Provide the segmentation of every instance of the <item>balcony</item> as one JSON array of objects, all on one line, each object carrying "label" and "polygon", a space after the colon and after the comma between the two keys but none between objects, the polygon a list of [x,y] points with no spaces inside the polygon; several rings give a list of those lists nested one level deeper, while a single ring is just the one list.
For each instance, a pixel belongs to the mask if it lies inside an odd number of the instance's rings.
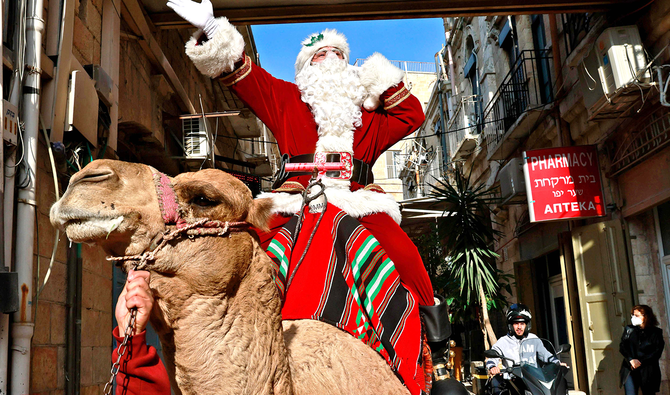
[{"label": "balcony", "polygon": [[521,52],[513,67],[503,80],[501,84],[484,110],[484,134],[488,152],[488,160],[503,160],[516,150],[521,140],[530,134],[545,111],[545,106],[553,101],[553,95],[550,74],[551,54],[549,50],[535,51],[526,50]]},{"label": "balcony", "polygon": [[447,126],[448,136],[449,151],[452,161],[461,160],[467,158],[474,150],[482,127],[479,123],[482,105],[481,96],[477,95],[463,96]]}]

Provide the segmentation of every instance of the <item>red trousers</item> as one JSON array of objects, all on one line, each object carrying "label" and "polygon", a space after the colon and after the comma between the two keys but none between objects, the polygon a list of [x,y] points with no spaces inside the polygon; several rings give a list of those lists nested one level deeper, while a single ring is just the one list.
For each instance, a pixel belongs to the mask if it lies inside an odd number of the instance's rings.
[{"label": "red trousers", "polygon": [[[404,285],[413,293],[420,305],[434,305],[432,284],[416,247],[408,236],[390,216],[384,213],[376,213],[357,219],[378,241],[392,261]],[[279,215],[274,215],[271,220],[269,232],[258,232],[264,250],[276,234],[292,217]]]}]

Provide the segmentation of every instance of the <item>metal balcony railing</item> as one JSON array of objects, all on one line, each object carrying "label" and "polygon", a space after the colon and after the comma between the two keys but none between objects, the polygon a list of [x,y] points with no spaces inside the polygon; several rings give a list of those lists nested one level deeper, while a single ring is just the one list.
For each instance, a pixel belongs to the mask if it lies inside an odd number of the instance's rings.
[{"label": "metal balcony railing", "polygon": [[570,54],[579,44],[589,31],[593,24],[593,14],[589,13],[580,13],[578,14],[563,14],[562,17],[563,29],[565,33],[565,40],[566,54]]},{"label": "metal balcony railing", "polygon": [[484,132],[487,144],[495,146],[504,138],[505,134],[521,115],[530,110],[539,107],[552,101],[553,96],[550,73],[551,55],[550,49],[538,51],[526,50],[521,52],[517,60],[510,71],[506,76],[484,110]]},{"label": "metal balcony railing", "polygon": [[[404,61],[391,60],[390,61],[392,64],[400,69],[405,72],[418,73],[436,73],[437,69],[435,63],[431,62]],[[357,58],[353,66],[361,66],[366,59]]]},{"label": "metal balcony railing", "polygon": [[448,134],[449,153],[453,157],[456,153],[460,144],[467,136],[478,135],[481,131],[483,126],[481,122],[482,114],[482,97],[478,95],[463,96],[460,102],[454,112],[453,116],[449,121],[447,126]]}]

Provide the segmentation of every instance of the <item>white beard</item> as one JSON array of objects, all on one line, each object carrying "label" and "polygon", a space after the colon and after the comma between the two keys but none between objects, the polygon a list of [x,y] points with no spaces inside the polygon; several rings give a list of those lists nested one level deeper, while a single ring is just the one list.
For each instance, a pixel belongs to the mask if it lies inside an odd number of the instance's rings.
[{"label": "white beard", "polygon": [[301,92],[301,99],[310,106],[318,129],[319,138],[316,147],[316,151],[345,152],[353,153],[353,135],[355,128],[361,126],[362,113],[361,106],[366,95],[366,90],[361,84],[357,69],[330,53],[328,57],[321,63],[306,66],[296,77],[296,83]]},{"label": "white beard", "polygon": [[[306,65],[296,77],[296,83],[301,92],[301,99],[310,106],[318,128],[318,139],[316,147],[317,151],[344,152],[353,153],[353,142],[354,130],[362,124],[362,113],[361,106],[368,93],[361,84],[357,67],[349,66],[344,60],[327,58],[317,65]],[[401,216],[398,204],[392,196],[363,189],[350,192],[350,180],[341,180],[325,177],[321,180],[325,186],[325,194],[328,201],[356,219],[375,213],[383,212],[388,214],[399,224]],[[289,215],[299,212],[304,201],[301,194],[275,193],[263,193],[256,198],[271,198],[274,203],[273,212]],[[318,205],[323,203],[323,197],[313,201],[314,206],[310,205],[310,210],[319,211],[324,207]]]}]

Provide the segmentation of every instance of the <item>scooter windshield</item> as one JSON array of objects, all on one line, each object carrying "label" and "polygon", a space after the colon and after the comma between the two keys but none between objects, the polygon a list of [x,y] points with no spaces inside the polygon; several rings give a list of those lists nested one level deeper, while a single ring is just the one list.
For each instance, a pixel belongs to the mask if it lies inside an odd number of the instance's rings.
[{"label": "scooter windshield", "polygon": [[550,387],[557,375],[560,368],[559,361],[552,344],[546,340],[539,338],[527,338],[522,341],[520,345],[519,354],[521,369],[524,378],[528,379],[532,382],[541,382]]}]

